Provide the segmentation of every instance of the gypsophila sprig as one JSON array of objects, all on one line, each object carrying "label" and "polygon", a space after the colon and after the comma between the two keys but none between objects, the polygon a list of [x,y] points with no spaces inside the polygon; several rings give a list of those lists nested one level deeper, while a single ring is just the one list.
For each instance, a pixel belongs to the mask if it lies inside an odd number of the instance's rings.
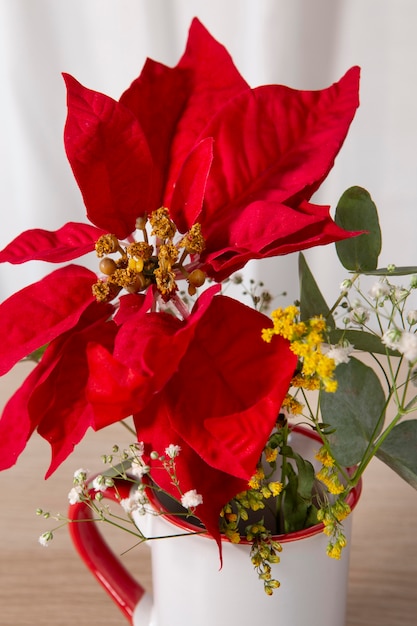
[{"label": "gypsophila sprig", "polygon": [[[141,481],[150,474],[150,467],[144,460],[145,451],[143,442],[135,442],[126,449],[120,449],[118,445],[113,446],[112,453],[101,455],[102,462],[108,466],[104,472],[92,478],[87,470],[79,469],[74,472],[73,485],[68,494],[68,502],[72,507],[82,502],[88,505],[94,515],[90,519],[81,521],[101,522],[109,524],[136,537],[136,545],[154,538],[144,536],[136,522],[137,516],[165,514],[163,509],[157,510],[150,503],[148,495],[149,491],[161,494],[163,490],[150,480],[145,483]],[[151,452],[150,457],[161,465],[154,465],[154,470],[162,469],[169,474],[172,481],[177,484],[175,461],[181,450],[180,446],[171,443],[165,450],[166,456],[155,451]],[[56,531],[70,523],[79,523],[59,513],[52,514],[38,507],[36,514],[46,519],[52,519],[60,523],[52,529],[40,534],[39,543],[43,546],[48,546],[54,537]],[[202,502],[202,496],[194,489],[183,494],[179,489],[177,502],[184,508],[178,515],[186,517],[194,514],[195,510]],[[119,503],[127,517],[116,515],[109,505],[102,503],[104,496],[110,489],[113,495],[112,499]],[[131,484],[129,495],[125,498],[119,489],[118,478]]]}]

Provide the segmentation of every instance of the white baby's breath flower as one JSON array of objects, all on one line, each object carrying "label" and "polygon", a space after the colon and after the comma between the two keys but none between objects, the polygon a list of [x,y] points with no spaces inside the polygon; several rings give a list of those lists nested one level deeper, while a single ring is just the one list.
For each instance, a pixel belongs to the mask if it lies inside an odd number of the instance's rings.
[{"label": "white baby's breath flower", "polygon": [[409,363],[414,363],[417,359],[417,336],[416,334],[404,331],[401,336],[398,346],[398,350],[402,353]]},{"label": "white baby's breath flower", "polygon": [[342,292],[347,291],[352,287],[352,281],[349,279],[344,279],[340,285],[340,289]]},{"label": "white baby's breath flower", "polygon": [[107,486],[105,477],[102,475],[100,475],[93,479],[92,485],[93,489],[98,492],[103,492],[105,491]]},{"label": "white baby's breath flower", "polygon": [[40,536],[38,540],[41,546],[46,547],[48,547],[49,544],[52,540],[53,539],[53,535],[52,531],[49,531],[45,532]]},{"label": "white baby's breath flower", "polygon": [[82,468],[78,468],[74,473],[73,477],[75,482],[79,483],[80,482],[85,482],[87,478],[88,472],[88,471]]},{"label": "white baby's breath flower", "polygon": [[82,495],[83,491],[81,486],[76,486],[72,488],[68,494],[68,498],[69,504],[73,505],[77,503],[82,501]]},{"label": "white baby's breath flower", "polygon": [[168,457],[172,459],[178,456],[182,448],[178,445],[170,444],[166,449],[165,447],[165,452]]},{"label": "white baby's breath flower", "polygon": [[146,514],[146,505],[149,504],[149,500],[145,492],[141,489],[136,489],[131,495],[131,496],[120,501],[120,504],[127,514],[130,514],[134,512],[139,512],[139,514]]},{"label": "white baby's breath flower", "polygon": [[380,280],[373,284],[368,293],[371,298],[375,300],[386,297],[390,294],[391,286],[385,280]]},{"label": "white baby's breath flower", "polygon": [[149,473],[150,469],[151,468],[140,459],[134,459],[131,464],[130,471],[131,474],[135,477],[139,479],[140,479],[145,475]]},{"label": "white baby's breath flower", "polygon": [[409,310],[407,314],[407,320],[410,325],[414,325],[417,321],[417,310]]},{"label": "white baby's breath flower", "polygon": [[197,493],[196,489],[192,489],[184,493],[181,498],[181,503],[184,508],[193,508],[203,503],[203,499],[202,495]]},{"label": "white baby's breath flower", "polygon": [[331,346],[329,350],[327,351],[326,356],[334,360],[336,366],[342,363],[349,363],[350,354],[354,351],[354,346],[348,343],[344,346]]},{"label": "white baby's breath flower", "polygon": [[395,288],[392,293],[391,296],[392,299],[395,304],[398,304],[404,300],[408,297],[409,293],[405,288],[401,287],[395,287]]},{"label": "white baby's breath flower", "polygon": [[384,332],[381,338],[383,344],[387,346],[388,348],[397,350],[398,348],[399,342],[401,338],[401,332],[397,329],[393,328]]},{"label": "white baby's breath flower", "polygon": [[369,319],[370,315],[368,310],[362,306],[358,305],[351,310],[350,315],[350,320],[353,324],[361,326],[365,324]]},{"label": "white baby's breath flower", "polygon": [[139,457],[142,457],[144,453],[145,446],[143,441],[139,441],[141,442],[137,442],[134,444],[135,450],[135,455]]}]

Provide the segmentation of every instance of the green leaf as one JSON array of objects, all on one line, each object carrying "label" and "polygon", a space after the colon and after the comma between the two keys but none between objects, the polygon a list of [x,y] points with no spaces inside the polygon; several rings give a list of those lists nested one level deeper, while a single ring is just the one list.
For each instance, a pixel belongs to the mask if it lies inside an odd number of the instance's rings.
[{"label": "green leaf", "polygon": [[372,369],[356,359],[351,358],[348,363],[338,365],[336,369],[336,378],[338,382],[338,390],[334,393],[322,392],[321,397],[321,409],[323,421],[335,428],[335,433],[329,437],[336,460],[343,466],[347,467],[357,464],[361,459],[370,441],[375,439],[382,427],[385,407],[385,395],[378,377]]},{"label": "green leaf", "polygon": [[387,276],[401,276],[408,275],[417,274],[417,266],[398,266],[400,267],[392,266],[394,267],[375,269],[376,270],[363,271],[362,273],[366,275]]},{"label": "green leaf", "polygon": [[288,481],[285,490],[285,495],[283,503],[284,523],[284,529],[286,533],[296,531],[308,527],[316,522],[316,510],[312,503],[313,488],[315,481],[315,473],[313,465],[298,454],[294,452],[290,446],[284,446],[281,451],[281,454],[295,461],[297,472],[292,466],[288,464],[286,469]]},{"label": "green leaf", "polygon": [[350,188],[342,195],[336,208],[335,221],[340,227],[350,231],[366,231],[363,235],[336,242],[336,250],[340,261],[346,269],[356,272],[376,270],[381,249],[381,234],[376,206],[372,200],[370,195],[365,189],[356,186]]},{"label": "green leaf", "polygon": [[326,320],[330,328],[335,328],[335,323],[333,317],[329,314],[330,310],[309,268],[304,256],[301,252],[299,255],[299,271],[300,293],[300,311],[301,319],[305,320],[315,316],[322,315]]},{"label": "green leaf", "polygon": [[312,488],[315,481],[315,473],[313,465],[307,460],[302,457],[298,454],[294,452],[292,457],[295,461],[297,466],[298,478],[298,493],[302,499],[309,503],[311,502],[312,492]]},{"label": "green leaf", "polygon": [[302,497],[299,490],[300,486],[300,476],[295,472],[293,468],[289,468],[287,476],[288,481],[285,490],[285,495],[283,503],[284,523],[284,532],[287,533],[296,531],[305,528],[310,524],[314,524],[316,520],[312,511],[314,507],[311,502],[312,483],[310,489],[309,499],[307,500]]},{"label": "green leaf", "polygon": [[383,344],[379,336],[360,330],[346,330],[337,328],[330,331],[329,335],[329,339],[332,344],[337,344],[342,338],[350,342],[355,348],[357,350],[370,353],[387,355],[387,353],[393,356],[400,356],[399,352],[388,348]]},{"label": "green leaf", "polygon": [[382,461],[390,467],[413,487],[417,490],[417,420],[405,420],[394,427],[378,450],[377,455]]}]

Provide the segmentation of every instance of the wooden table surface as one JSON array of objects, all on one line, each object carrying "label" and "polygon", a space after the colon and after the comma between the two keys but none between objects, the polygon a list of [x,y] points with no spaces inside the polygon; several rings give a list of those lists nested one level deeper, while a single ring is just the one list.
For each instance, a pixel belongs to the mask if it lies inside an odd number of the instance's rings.
[{"label": "wooden table surface", "polygon": [[[42,548],[37,541],[39,535],[51,527],[51,523],[36,516],[36,508],[65,513],[67,506],[67,494],[71,486],[73,471],[79,467],[101,471],[100,455],[110,451],[114,442],[124,446],[129,442],[124,429],[117,425],[98,433],[91,433],[77,448],[75,452],[47,482],[42,479],[49,464],[49,446],[39,437],[34,437],[16,466],[0,474],[0,490],[2,501],[0,512],[0,626],[115,626],[127,623],[76,555],[65,528],[58,532],[49,548]],[[417,492],[378,461],[374,461],[368,471],[361,500],[355,512],[351,557],[350,580],[346,626],[415,626],[417,622]],[[129,551],[122,560],[146,587],[150,589],[150,567],[148,551],[146,546]],[[25,365],[19,365],[13,372],[0,380],[0,408],[25,374]],[[118,554],[131,546],[131,540],[107,529],[106,535]],[[309,626],[317,626],[312,620]]]}]

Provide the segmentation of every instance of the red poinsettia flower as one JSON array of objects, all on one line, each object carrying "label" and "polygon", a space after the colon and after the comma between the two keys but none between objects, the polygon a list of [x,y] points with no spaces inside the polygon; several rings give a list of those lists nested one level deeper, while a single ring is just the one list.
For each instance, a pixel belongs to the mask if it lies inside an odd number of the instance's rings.
[{"label": "red poinsettia flower", "polygon": [[68,115],[65,130],[65,148],[92,225],[69,222],[56,232],[36,229],[23,233],[0,252],[0,262],[21,263],[36,259],[58,263],[70,261],[95,249],[101,259],[99,281],[94,273],[74,264],[61,268],[0,304],[0,322],[4,335],[0,351],[0,373],[4,373],[29,352],[49,344],[40,363],[9,402],[0,421],[0,463],[3,468],[13,464],[35,429],[52,443],[51,473],[68,454],[90,426],[97,429],[133,413],[139,437],[156,447],[171,443],[182,446],[177,468],[185,489],[197,488],[203,495],[202,519],[213,534],[219,509],[250,478],[273,423],[296,363],[285,341],[272,349],[260,339],[265,317],[209,289],[199,298],[190,314],[178,294],[177,280],[187,278],[190,294],[203,284],[205,274],[219,282],[252,259],[275,256],[355,235],[342,230],[331,220],[328,210],[309,201],[332,167],[358,105],[358,68],[352,68],[337,84],[320,91],[300,91],[274,85],[251,89],[239,74],[225,48],[215,41],[197,19],[193,21],[184,55],[173,69],[151,60],[118,101],[84,87],[69,75],[65,76],[68,93]]}]

